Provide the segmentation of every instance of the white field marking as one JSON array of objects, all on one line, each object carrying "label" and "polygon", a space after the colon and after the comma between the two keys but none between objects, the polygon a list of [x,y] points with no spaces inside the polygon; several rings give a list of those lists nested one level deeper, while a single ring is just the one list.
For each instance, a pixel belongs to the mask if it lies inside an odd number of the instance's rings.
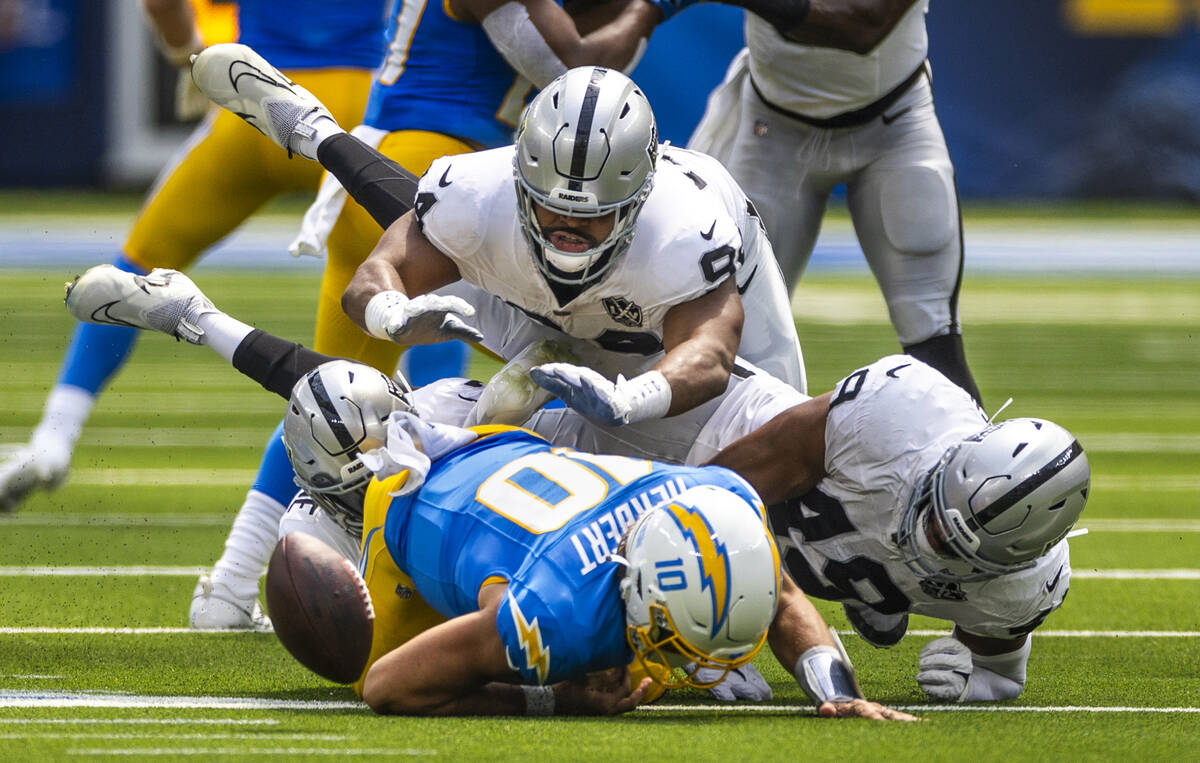
[{"label": "white field marking", "polygon": [[199,487],[236,486],[250,487],[257,475],[257,470],[232,468],[217,469],[183,468],[173,467],[169,469],[131,468],[102,469],[96,468],[87,468],[72,470],[70,478],[71,484],[81,486],[142,486],[146,485]]},{"label": "white field marking", "polygon": [[1089,519],[1080,524],[1092,532],[1164,532],[1168,533],[1183,532],[1200,532],[1200,520],[1178,519]]},{"label": "white field marking", "polygon": [[56,680],[66,678],[62,675],[51,675],[29,674],[0,674],[0,678],[9,678],[27,680]]},{"label": "white field marking", "polygon": [[[155,427],[143,428],[88,426],[80,440],[79,447],[123,447],[133,445],[141,445],[157,447],[197,447],[206,448],[262,447],[269,438],[270,430],[262,428],[172,427]],[[0,427],[0,442],[20,442],[29,436],[29,428]]]},{"label": "white field marking", "polygon": [[102,526],[121,527],[132,526],[149,528],[158,527],[190,527],[229,526],[232,521],[231,515],[225,514],[144,514],[140,515],[76,514],[23,514],[0,517],[0,526],[62,527],[69,526]]},{"label": "white field marking", "polygon": [[146,576],[195,577],[210,572],[208,567],[162,566],[104,566],[100,567],[76,566],[0,566],[0,577],[90,577],[94,576],[113,577],[141,577]]},{"label": "white field marking", "polygon": [[[1200,637],[1200,631],[1154,631],[1150,630],[1134,631],[1064,630],[1037,630],[1033,633],[1039,637],[1086,638],[1191,638]],[[951,630],[925,629],[911,629],[906,632],[906,636],[937,637],[951,635]],[[849,629],[838,631],[840,635],[857,635],[854,631]]]},{"label": "white field marking", "polygon": [[367,708],[362,702],[276,699],[237,697],[172,696],[140,695],[104,692],[86,692],[19,690],[0,690],[0,708],[84,707],[127,708],[256,710],[359,710],[367,713]]},{"label": "white field marking", "polygon": [[438,750],[382,748],[245,748],[221,747],[205,748],[165,748],[72,748],[65,751],[67,756],[131,756],[135,755],[150,756],[178,756],[235,757],[272,755],[287,756],[306,756],[321,755],[342,757],[355,756],[421,756],[438,755]]},{"label": "white field marking", "polygon": [[1083,440],[1086,444],[1086,450],[1090,452],[1130,452],[1171,453],[1191,453],[1200,452],[1200,435],[1192,434],[1129,433],[1083,434]]},{"label": "white field marking", "polygon": [[181,627],[0,627],[0,635],[30,635],[43,634],[66,635],[167,635],[188,633],[221,635],[225,634],[249,632],[240,630],[197,630]]},{"label": "white field marking", "polygon": [[333,742],[349,740],[349,736],[299,732],[291,734],[281,734],[274,732],[240,733],[192,733],[182,734],[172,731],[165,731],[158,734],[149,733],[89,732],[67,733],[68,732],[0,733],[0,739],[54,739],[91,740],[108,739],[112,740],[143,739],[149,740],[158,739],[163,741],[188,739],[193,740],[264,741],[316,741]]},{"label": "white field marking", "polygon": [[[1121,706],[1035,706],[983,705],[929,705],[891,706],[897,710],[914,713],[955,711],[962,712],[1097,713],[1149,713],[1172,714],[1200,714],[1200,707],[1143,707]],[[722,703],[724,704],[668,705],[655,704],[638,706],[637,712],[686,712],[690,711],[762,713],[775,714],[816,714],[812,706],[771,705]]]},{"label": "white field marking", "polygon": [[280,724],[280,720],[274,719],[212,718],[187,719],[179,718],[154,719],[149,718],[67,719],[63,718],[45,719],[23,718],[0,718],[0,724],[33,725],[183,725],[275,726]]},{"label": "white field marking", "polygon": [[1200,491],[1200,476],[1190,475],[1156,476],[1105,476],[1101,475],[1092,481],[1096,489],[1109,490],[1136,490],[1146,492],[1193,492]]},{"label": "white field marking", "polygon": [[1112,569],[1098,570],[1072,569],[1071,574],[1072,580],[1085,579],[1146,579],[1150,580],[1181,579],[1191,580],[1200,579],[1200,569]]}]

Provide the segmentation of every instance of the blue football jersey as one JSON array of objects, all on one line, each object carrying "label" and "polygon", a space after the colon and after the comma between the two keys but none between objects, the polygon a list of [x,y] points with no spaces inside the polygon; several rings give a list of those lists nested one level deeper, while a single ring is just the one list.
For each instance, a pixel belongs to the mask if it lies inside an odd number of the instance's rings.
[{"label": "blue football jersey", "polygon": [[735,473],[719,467],[687,467],[616,456],[600,456],[553,446],[531,432],[512,430],[482,438],[435,462],[420,491],[392,499],[384,527],[385,544],[401,570],[410,575],[423,599],[447,618],[478,610],[478,591],[487,582],[508,580],[508,589],[497,616],[497,627],[510,662],[527,683],[552,683],[583,673],[627,664],[633,656],[626,643],[624,605],[617,587],[625,568],[611,559],[626,529],[644,512],[697,485],[716,485],[736,493],[755,506],[762,505],[751,487]]},{"label": "blue football jersey", "polygon": [[506,62],[478,24],[459,21],[448,15],[447,4],[425,0],[398,0],[387,29],[388,53],[369,97],[363,124],[386,131],[421,130],[459,137],[488,148],[510,144],[524,104],[535,88]]},{"label": "blue football jersey", "polygon": [[241,0],[238,5],[239,41],[253,48],[276,67],[284,70],[293,69],[337,68],[376,69],[384,54],[384,28],[390,0]]}]

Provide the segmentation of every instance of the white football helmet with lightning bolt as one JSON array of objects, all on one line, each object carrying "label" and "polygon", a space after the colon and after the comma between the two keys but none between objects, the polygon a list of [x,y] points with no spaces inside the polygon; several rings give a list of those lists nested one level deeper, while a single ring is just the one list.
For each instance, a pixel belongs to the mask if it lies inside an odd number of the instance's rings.
[{"label": "white football helmet with lightning bolt", "polygon": [[[626,637],[637,658],[653,680],[670,688],[687,685],[707,689],[723,680],[727,672],[750,661],[765,643],[767,630],[774,617],[780,588],[778,553],[761,513],[743,498],[723,488],[708,485],[691,488],[672,500],[646,513],[631,527],[625,550],[630,569],[620,588],[626,605]],[[690,663],[717,671],[701,680],[681,669]]]}]

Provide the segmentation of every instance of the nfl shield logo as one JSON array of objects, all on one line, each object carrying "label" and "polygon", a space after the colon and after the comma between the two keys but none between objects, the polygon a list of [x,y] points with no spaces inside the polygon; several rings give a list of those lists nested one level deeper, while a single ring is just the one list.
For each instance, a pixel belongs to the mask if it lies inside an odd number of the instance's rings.
[{"label": "nfl shield logo", "polygon": [[642,312],[640,307],[634,303],[622,297],[606,297],[602,302],[611,318],[625,326],[638,327],[642,325]]}]

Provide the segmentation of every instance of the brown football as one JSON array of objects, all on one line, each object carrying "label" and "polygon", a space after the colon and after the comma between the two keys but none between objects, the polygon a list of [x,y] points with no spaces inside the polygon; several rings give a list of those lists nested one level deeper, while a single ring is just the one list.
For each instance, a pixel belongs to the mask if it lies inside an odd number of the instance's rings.
[{"label": "brown football", "polygon": [[357,681],[366,666],[371,650],[374,612],[366,586],[354,565],[321,540],[302,532],[292,532],[279,541],[271,557],[266,577],[266,595],[268,610],[276,635],[287,650],[303,665],[320,676],[336,683],[347,684]]}]

